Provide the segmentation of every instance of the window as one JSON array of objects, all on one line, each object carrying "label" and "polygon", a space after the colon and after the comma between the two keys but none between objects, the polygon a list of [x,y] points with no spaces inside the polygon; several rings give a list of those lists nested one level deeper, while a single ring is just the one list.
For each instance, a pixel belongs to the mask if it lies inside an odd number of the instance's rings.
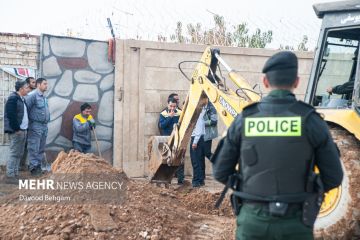
[{"label": "window", "polygon": [[[315,95],[314,104],[316,106],[330,108],[346,108],[351,106],[354,100],[353,97],[354,83],[357,77],[356,73],[359,43],[360,29],[347,29],[345,30],[329,31],[326,38],[325,45],[322,51],[320,65],[318,69],[318,78]],[[328,94],[330,89],[332,89],[332,94]]]}]

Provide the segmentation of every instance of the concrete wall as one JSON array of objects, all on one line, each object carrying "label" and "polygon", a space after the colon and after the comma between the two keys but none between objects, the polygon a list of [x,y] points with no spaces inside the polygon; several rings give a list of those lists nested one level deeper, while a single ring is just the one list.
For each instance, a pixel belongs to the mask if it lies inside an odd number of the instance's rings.
[{"label": "concrete wall", "polygon": [[[114,166],[123,168],[130,177],[141,177],[147,175],[148,158],[147,153],[147,143],[150,136],[159,135],[157,125],[159,113],[166,105],[167,96],[173,92],[179,93],[182,102],[185,98],[189,88],[189,83],[181,74],[177,67],[179,62],[186,60],[199,60],[206,45],[189,45],[129,40],[117,40],[115,73],[114,124]],[[221,47],[222,56],[229,65],[240,72],[252,85],[261,84],[261,69],[265,62],[275,51],[263,49],[249,49],[243,48]],[[299,60],[299,74],[302,80],[300,86],[296,91],[297,97],[303,100],[306,89],[307,80],[309,76],[313,55],[312,53],[297,53]],[[194,64],[185,64],[185,72],[191,76]],[[187,156],[186,164],[186,173],[191,174],[191,165]],[[221,123],[219,129],[221,134],[226,128]],[[263,93],[267,91],[262,88]],[[216,146],[216,140],[213,145]]]},{"label": "concrete wall", "polygon": [[[49,84],[47,93],[51,119],[48,125],[49,130],[48,133],[46,150],[48,159],[51,161],[56,157],[58,152],[62,150],[69,150],[72,146],[72,120],[74,116],[80,112],[80,107],[82,103],[87,102],[91,104],[93,109],[93,115],[96,121],[97,125],[96,131],[101,151],[104,158],[112,162],[113,131],[114,73],[113,75],[114,67],[107,59],[108,49],[108,43],[99,41],[61,37],[49,35],[41,35],[41,57],[40,66],[41,76],[47,79]],[[95,141],[93,138],[91,152],[97,152]]]}]

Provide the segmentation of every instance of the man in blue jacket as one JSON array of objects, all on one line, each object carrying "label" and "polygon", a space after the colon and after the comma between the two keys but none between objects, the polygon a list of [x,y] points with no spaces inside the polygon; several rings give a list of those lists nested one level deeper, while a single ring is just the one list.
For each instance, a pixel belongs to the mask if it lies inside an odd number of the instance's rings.
[{"label": "man in blue jacket", "polygon": [[169,98],[167,104],[168,102],[168,104],[167,108],[163,110],[160,114],[159,123],[160,132],[162,136],[170,136],[173,129],[173,125],[178,123],[178,122],[181,112],[182,111],[177,108],[177,101],[173,98]]},{"label": "man in blue jacket", "polygon": [[[167,101],[168,105],[166,109],[165,109],[160,113],[159,122],[158,124],[160,133],[163,136],[170,136],[173,130],[173,126],[178,123],[180,115],[181,115],[181,111],[178,107],[178,101],[170,95]],[[182,164],[176,172],[176,175],[178,180],[178,184],[183,184],[184,182],[184,165]]]},{"label": "man in blue jacket", "polygon": [[38,176],[42,174],[41,163],[44,159],[45,153],[45,147],[48,130],[47,124],[50,120],[50,114],[48,105],[48,101],[44,94],[47,89],[48,85],[47,80],[43,78],[38,78],[36,81],[37,89],[27,96],[25,100],[28,107],[29,113],[29,120],[28,143],[29,161],[30,165],[29,168],[32,176]]},{"label": "man in blue jacket", "polygon": [[6,182],[16,184],[18,183],[17,179],[19,172],[19,166],[21,157],[24,153],[28,126],[28,112],[26,104],[24,100],[24,96],[28,93],[29,89],[28,84],[24,81],[17,81],[15,84],[15,88],[16,92],[11,93],[7,101],[5,106],[4,127],[5,133],[9,133],[10,143],[10,156],[7,161]]}]

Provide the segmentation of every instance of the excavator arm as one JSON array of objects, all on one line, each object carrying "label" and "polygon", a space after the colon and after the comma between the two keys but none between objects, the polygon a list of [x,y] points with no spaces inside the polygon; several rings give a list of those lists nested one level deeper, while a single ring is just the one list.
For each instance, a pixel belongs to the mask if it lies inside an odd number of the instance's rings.
[{"label": "excavator arm", "polygon": [[[229,127],[237,115],[241,112],[243,108],[249,104],[260,100],[260,94],[256,93],[245,80],[232,70],[220,56],[220,51],[217,49],[212,49],[208,46],[197,64],[192,74],[191,79],[190,89],[178,122],[174,127],[171,136],[156,136],[151,138],[148,147],[150,161],[149,168],[151,182],[160,183],[170,183],[178,167],[183,163],[187,146],[188,146],[191,136],[193,130],[203,107],[206,103],[207,98],[215,107],[220,117],[227,127]],[[220,79],[216,74],[216,68],[219,62],[222,64],[227,71],[230,79],[238,88],[236,92],[223,86]]]}]

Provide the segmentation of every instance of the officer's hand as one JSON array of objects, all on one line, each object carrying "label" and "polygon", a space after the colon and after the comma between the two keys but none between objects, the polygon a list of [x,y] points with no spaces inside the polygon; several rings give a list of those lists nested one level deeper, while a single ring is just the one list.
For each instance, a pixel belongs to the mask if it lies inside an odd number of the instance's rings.
[{"label": "officer's hand", "polygon": [[329,87],[325,90],[330,94],[331,94],[333,90],[332,87]]},{"label": "officer's hand", "polygon": [[192,143],[194,144],[192,144],[192,148],[194,151],[197,147],[197,144]]}]

